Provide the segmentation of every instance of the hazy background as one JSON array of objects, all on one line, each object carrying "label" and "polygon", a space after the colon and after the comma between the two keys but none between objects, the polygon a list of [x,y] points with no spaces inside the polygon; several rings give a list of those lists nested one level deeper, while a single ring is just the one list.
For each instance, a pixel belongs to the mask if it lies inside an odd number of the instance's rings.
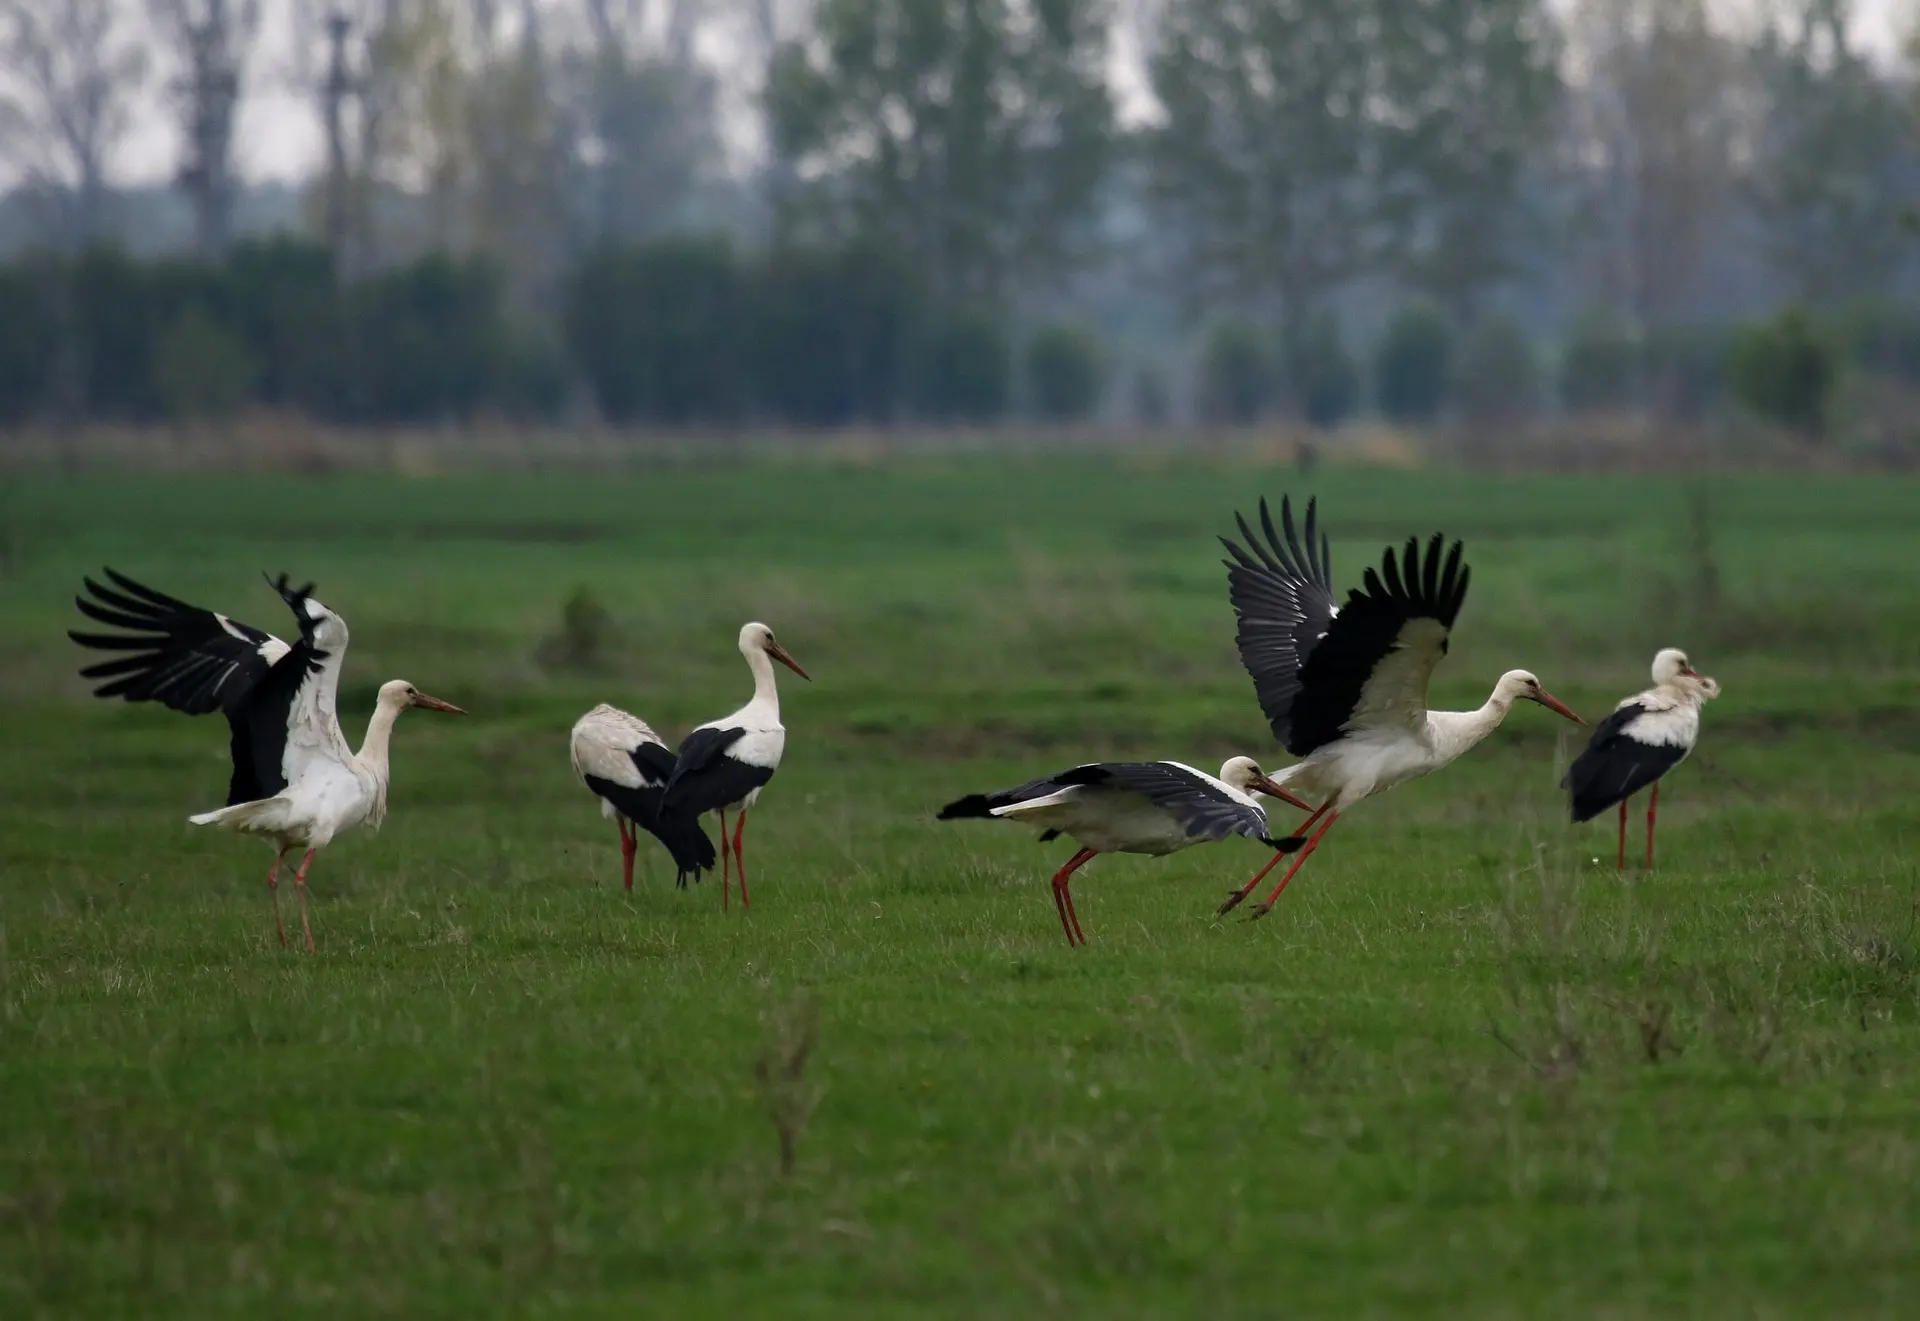
[{"label": "hazy background", "polygon": [[1911,58],[1917,15],[1897,0],[1352,0],[279,0],[0,0],[0,248],[13,262],[0,280],[0,421],[25,434],[84,425],[199,427],[296,420],[352,430],[429,426],[595,433],[1068,428],[1087,436],[1252,426],[1393,458],[1438,435],[1470,459],[1790,455],[1809,449],[1877,463],[1911,461],[1910,406],[1920,374],[1920,137]]}]

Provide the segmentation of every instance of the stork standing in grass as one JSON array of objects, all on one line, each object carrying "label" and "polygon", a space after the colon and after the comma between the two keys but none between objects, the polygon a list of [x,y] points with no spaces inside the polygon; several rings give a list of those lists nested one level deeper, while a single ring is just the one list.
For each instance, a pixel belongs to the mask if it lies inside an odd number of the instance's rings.
[{"label": "stork standing in grass", "polygon": [[676,862],[678,887],[685,889],[690,875],[696,880],[716,861],[714,849],[695,816],[663,810],[663,798],[677,760],[673,751],[642,719],[603,703],[582,716],[571,731],[570,745],[572,765],[578,778],[600,800],[603,816],[616,820],[621,837],[624,889],[631,892],[638,833],[643,830],[659,840]]},{"label": "stork standing in grass", "polygon": [[938,819],[1001,818],[1041,828],[1043,842],[1065,833],[1082,846],[1051,880],[1057,910],[1070,945],[1086,943],[1070,894],[1069,879],[1077,869],[1100,853],[1122,852],[1160,856],[1239,834],[1274,846],[1265,809],[1254,793],[1263,793],[1305,809],[1307,805],[1265,775],[1253,759],[1242,756],[1226,761],[1217,779],[1177,761],[1089,764],[1005,790],[969,795],[944,806]]},{"label": "stork standing in grass", "polygon": [[379,827],[387,811],[390,733],[399,714],[410,706],[463,715],[463,710],[397,679],[382,685],[359,753],[349,747],[336,716],[337,688],[349,631],[343,619],[311,596],[312,585],[291,589],[284,574],[273,584],[298,621],[301,641],[291,646],[269,633],[152,590],[109,569],[110,588],[86,578],[87,597],[75,598],[81,611],[95,621],[130,633],[69,632],[79,645],[127,655],[84,668],[82,677],[105,681],[96,690],[97,697],[158,702],[189,715],[223,711],[230,725],[233,769],[225,808],[190,817],[192,822],[263,836],[278,847],[268,878],[280,944],[288,943],[278,901],[278,875],[286,853],[298,846],[306,850],[294,876],[306,948],[314,950],[305,883],[315,853],[341,832],[363,824]]},{"label": "stork standing in grass", "polygon": [[1698,737],[1701,705],[1719,695],[1718,681],[1695,671],[1684,651],[1670,647],[1657,652],[1650,671],[1654,687],[1626,699],[1597,725],[1586,749],[1571,765],[1561,785],[1569,791],[1573,822],[1586,822],[1617,803],[1619,812],[1617,869],[1624,869],[1629,798],[1640,789],[1652,785],[1647,809],[1646,868],[1654,866],[1654,838],[1660,780],[1690,754]]},{"label": "stork standing in grass", "polygon": [[[724,909],[728,904],[728,852],[737,866],[743,907],[749,906],[742,841],[747,815],[780,763],[786,742],[772,662],[778,661],[805,680],[811,677],[775,638],[771,629],[763,623],[749,622],[741,628],[737,643],[754,678],[754,695],[742,708],[725,717],[697,727],[683,740],[663,794],[662,808],[695,819],[711,811],[719,813]],[[740,816],[730,843],[727,834],[726,813],[736,809]]]},{"label": "stork standing in grass", "polygon": [[1241,903],[1283,855],[1300,854],[1253,917],[1265,915],[1342,813],[1359,801],[1446,766],[1499,728],[1516,700],[1534,701],[1577,723],[1584,723],[1524,669],[1505,672],[1482,707],[1470,712],[1429,711],[1426,702],[1430,677],[1448,648],[1448,638],[1466,594],[1469,576],[1458,540],[1448,549],[1437,533],[1425,550],[1411,537],[1399,557],[1389,547],[1377,573],[1369,568],[1342,608],[1335,605],[1327,538],[1318,534],[1316,503],[1307,504],[1304,541],[1297,533],[1289,503],[1284,497],[1278,533],[1263,498],[1260,507],[1260,534],[1235,515],[1245,546],[1224,537],[1239,651],[1276,738],[1301,761],[1272,778],[1318,804],[1269,863],[1220,907],[1222,915]]}]

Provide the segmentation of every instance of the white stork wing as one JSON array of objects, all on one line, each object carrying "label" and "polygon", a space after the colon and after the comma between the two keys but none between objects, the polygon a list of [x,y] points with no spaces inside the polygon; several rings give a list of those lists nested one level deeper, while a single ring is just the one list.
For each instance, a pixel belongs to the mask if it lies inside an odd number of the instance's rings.
[{"label": "white stork wing", "polygon": [[[646,787],[664,789],[673,761],[671,750],[649,725],[629,713],[604,703],[582,716],[571,731],[572,766],[584,784],[590,776],[631,790]],[[640,749],[654,746],[664,755],[665,771],[658,771],[651,757],[643,770]]]},{"label": "white stork wing", "polygon": [[1371,568],[1337,613],[1328,608],[1322,631],[1309,641],[1305,636],[1311,614],[1293,627],[1289,654],[1271,636],[1261,645],[1258,590],[1277,598],[1283,589],[1300,594],[1302,584],[1323,585],[1325,577],[1299,573],[1301,553],[1283,500],[1284,549],[1263,509],[1264,548],[1241,519],[1240,527],[1254,548],[1250,554],[1227,542],[1239,565],[1229,567],[1235,607],[1241,618],[1241,651],[1277,736],[1294,756],[1303,756],[1355,729],[1401,729],[1425,738],[1427,681],[1447,649],[1448,635],[1464,599],[1471,573],[1461,562],[1463,545],[1456,541],[1449,549],[1436,533],[1423,554],[1417,540],[1410,538],[1400,557],[1389,547],[1377,573]]},{"label": "white stork wing", "polygon": [[96,690],[97,697],[156,702],[192,715],[232,709],[291,651],[287,643],[263,631],[159,592],[107,568],[104,575],[115,585],[111,589],[89,578],[83,580],[90,597],[75,597],[81,612],[97,622],[132,632],[108,634],[69,630],[70,639],[90,649],[129,654],[83,668],[83,678],[105,680]]},{"label": "white stork wing", "polygon": [[273,584],[298,621],[303,638],[282,667],[277,665],[255,700],[248,702],[251,733],[263,781],[268,767],[278,768],[280,782],[269,793],[301,780],[316,764],[346,764],[353,754],[339,727],[336,696],[349,634],[345,621],[311,595],[312,584],[293,590],[284,573]]},{"label": "white stork wing", "polygon": [[1162,762],[1138,763],[1100,763],[1079,767],[1055,777],[1053,783],[1062,786],[1083,785],[1135,793],[1174,818],[1189,838],[1218,841],[1237,834],[1271,843],[1268,820],[1259,805],[1235,793],[1228,785],[1182,763]]},{"label": "white stork wing", "polygon": [[1294,705],[1301,692],[1301,672],[1338,613],[1330,580],[1330,553],[1326,537],[1317,531],[1317,501],[1310,499],[1306,511],[1304,546],[1295,526],[1288,497],[1283,496],[1281,524],[1285,537],[1276,532],[1265,498],[1260,502],[1261,537],[1236,513],[1236,521],[1246,546],[1220,538],[1233,560],[1227,563],[1231,599],[1238,621],[1236,641],[1243,665],[1255,681],[1257,699],[1279,743],[1295,751]]}]

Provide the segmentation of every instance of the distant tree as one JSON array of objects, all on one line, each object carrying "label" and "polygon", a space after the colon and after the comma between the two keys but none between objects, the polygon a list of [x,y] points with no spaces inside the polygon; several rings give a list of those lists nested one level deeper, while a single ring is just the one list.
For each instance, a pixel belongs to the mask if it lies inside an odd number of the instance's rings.
[{"label": "distant tree", "polygon": [[1309,318],[1303,329],[1283,342],[1287,386],[1297,409],[1313,425],[1324,428],[1337,426],[1352,414],[1360,399],[1360,370],[1345,341],[1338,318],[1324,312]]},{"label": "distant tree", "polygon": [[1371,100],[1377,93],[1370,5],[1297,0],[1166,0],[1150,72],[1163,121],[1144,138],[1153,201],[1174,252],[1176,272],[1192,306],[1228,306],[1292,334],[1302,330],[1332,292],[1356,273],[1373,250],[1375,212],[1370,188]]},{"label": "distant tree", "polygon": [[1537,414],[1542,400],[1541,366],[1532,342],[1524,328],[1511,316],[1497,311],[1481,315],[1463,338],[1453,375],[1452,396],[1461,414],[1471,421],[1499,423],[1521,421]]},{"label": "distant tree", "polygon": [[1388,323],[1375,350],[1374,377],[1378,405],[1384,414],[1399,422],[1426,422],[1435,419],[1446,402],[1455,363],[1454,328],[1438,308],[1427,302],[1415,302],[1400,309]]},{"label": "distant tree", "polygon": [[937,422],[980,424],[996,422],[1008,413],[1012,396],[1012,345],[1004,318],[985,308],[967,308],[946,314],[933,324],[924,342],[914,404],[921,415]]},{"label": "distant tree", "polygon": [[1625,320],[1591,308],[1573,319],[1566,330],[1562,346],[1558,381],[1560,402],[1570,411],[1581,412],[1628,408],[1639,402],[1643,353],[1640,338]]},{"label": "distant tree", "polygon": [[917,271],[896,255],[862,245],[828,248],[781,245],[763,255],[753,276],[751,298],[751,379],[756,408],[792,426],[833,426],[859,422],[884,425],[897,419],[906,408],[916,354],[925,335],[928,298]]},{"label": "distant tree", "polygon": [[1273,404],[1278,394],[1278,369],[1266,337],[1256,325],[1243,319],[1228,319],[1215,325],[1204,341],[1199,363],[1198,402],[1202,418],[1214,424],[1246,425],[1259,419]]},{"label": "distant tree", "polygon": [[31,257],[0,266],[0,424],[19,425],[47,411],[54,403],[50,386],[60,346],[58,334],[48,334],[48,312],[53,285],[65,279],[64,263],[52,259]]},{"label": "distant tree", "polygon": [[257,369],[256,360],[236,334],[199,303],[188,303],[172,318],[153,348],[153,388],[164,415],[173,422],[223,420],[237,413],[252,397]]},{"label": "distant tree", "polygon": [[1734,340],[1730,361],[1732,382],[1737,398],[1751,410],[1816,441],[1823,436],[1840,371],[1840,356],[1830,335],[1800,307],[1789,307],[1772,321],[1744,328]]},{"label": "distant tree", "polygon": [[811,34],[781,45],[769,73],[765,102],[776,155],[798,183],[783,223],[792,234],[840,242],[855,240],[903,254],[925,274],[939,300],[952,307],[1001,302],[1023,281],[1060,278],[1082,254],[1085,222],[1092,216],[1108,161],[1113,115],[1107,91],[1105,5],[1092,0],[820,0]]},{"label": "distant tree", "polygon": [[1808,305],[1842,306],[1878,295],[1888,287],[1913,241],[1901,205],[1917,196],[1912,178],[1920,163],[1913,139],[1914,122],[1902,91],[1857,50],[1851,26],[1852,0],[1792,0],[1792,29],[1768,29],[1754,52],[1765,109],[1755,157],[1746,174],[1746,194],[1761,225],[1767,254],[1797,300]]},{"label": "distant tree", "polygon": [[197,249],[203,259],[212,260],[223,253],[231,236],[232,216],[238,187],[233,158],[234,132],[261,18],[260,0],[150,0],[155,26],[182,72],[174,91],[184,152],[176,180],[194,210]]},{"label": "distant tree", "polygon": [[1033,410],[1043,419],[1054,422],[1081,422],[1092,416],[1099,407],[1105,386],[1105,367],[1101,345],[1092,333],[1081,327],[1055,324],[1043,326],[1035,331],[1028,342],[1025,363],[1026,388]]},{"label": "distant tree", "polygon": [[59,246],[82,247],[104,237],[111,157],[133,127],[136,104],[148,81],[151,61],[120,0],[0,0],[0,62],[10,75],[0,85],[0,159],[12,167],[20,186],[50,203],[43,237]]},{"label": "distant tree", "polygon": [[1746,51],[1714,28],[1706,0],[1577,0],[1572,12],[1569,67],[1577,71],[1571,88],[1565,157],[1570,163],[1570,221],[1586,283],[1597,297],[1619,300],[1637,324],[1646,327],[1689,320],[1696,312],[1711,254],[1724,247],[1737,211],[1737,155],[1748,126],[1751,79]]},{"label": "distant tree", "polygon": [[1394,234],[1394,266],[1405,283],[1435,300],[1462,324],[1471,323],[1486,292],[1522,274],[1522,254],[1536,251],[1542,221],[1529,197],[1535,195],[1560,108],[1559,33],[1547,0],[1376,0],[1379,8],[1378,66],[1382,93],[1371,109],[1377,122],[1382,178],[1379,205]]}]

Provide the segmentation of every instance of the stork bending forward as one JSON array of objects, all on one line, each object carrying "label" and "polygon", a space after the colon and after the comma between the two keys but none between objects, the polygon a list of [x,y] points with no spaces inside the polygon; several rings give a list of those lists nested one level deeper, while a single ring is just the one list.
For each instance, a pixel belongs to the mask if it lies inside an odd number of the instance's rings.
[{"label": "stork bending forward", "polygon": [[1069,944],[1086,944],[1070,895],[1070,875],[1099,853],[1122,852],[1160,856],[1236,834],[1273,844],[1264,806],[1252,795],[1258,791],[1305,809],[1305,804],[1270,779],[1250,757],[1236,757],[1224,763],[1218,779],[1176,761],[1089,764],[1005,790],[969,795],[944,806],[938,819],[998,817],[1038,827],[1044,842],[1065,833],[1082,846],[1051,880],[1057,910]]},{"label": "stork bending forward", "polygon": [[713,866],[715,850],[694,816],[664,809],[665,790],[677,762],[674,752],[642,719],[603,703],[579,718],[570,736],[571,761],[577,777],[600,800],[603,816],[616,820],[621,837],[624,890],[632,891],[634,861],[641,830],[652,835],[665,847],[677,866],[676,882],[681,889]]},{"label": "stork bending forward", "polygon": [[1244,546],[1224,537],[1231,599],[1238,619],[1237,647],[1275,736],[1300,761],[1272,778],[1317,805],[1268,863],[1219,908],[1223,915],[1242,902],[1284,855],[1299,853],[1272,893],[1251,911],[1255,918],[1265,915],[1344,811],[1360,801],[1448,765],[1500,727],[1516,700],[1534,701],[1577,723],[1584,723],[1524,669],[1505,672],[1482,707],[1470,712],[1429,711],[1426,703],[1430,677],[1449,647],[1448,639],[1466,594],[1471,571],[1462,563],[1463,545],[1436,534],[1424,550],[1411,537],[1400,554],[1388,547],[1378,572],[1369,568],[1342,608],[1335,605],[1328,541],[1318,530],[1316,502],[1308,503],[1303,537],[1296,531],[1289,500],[1283,499],[1279,532],[1263,498],[1259,534],[1236,514]]},{"label": "stork bending forward", "polygon": [[348,633],[345,621],[311,595],[312,585],[292,589],[285,574],[272,583],[297,619],[301,640],[292,646],[266,632],[155,591],[108,569],[109,588],[86,578],[87,596],[75,600],[87,617],[127,633],[69,632],[81,646],[128,655],[86,667],[81,676],[102,681],[96,697],[158,702],[186,714],[225,713],[231,729],[232,772],[226,807],[190,817],[193,822],[266,837],[278,847],[268,878],[280,944],[288,943],[278,901],[278,876],[286,854],[298,846],[306,850],[294,876],[306,948],[314,950],[305,883],[315,854],[341,832],[362,824],[379,827],[387,811],[390,733],[400,712],[412,706],[463,715],[463,711],[398,679],[382,685],[359,753],[349,748],[336,716],[337,689]]},{"label": "stork bending forward", "polygon": [[1646,824],[1646,868],[1654,866],[1654,839],[1660,780],[1690,754],[1698,738],[1701,705],[1719,695],[1719,683],[1696,672],[1683,651],[1667,647],[1656,654],[1650,671],[1655,686],[1624,700],[1597,725],[1586,749],[1571,765],[1561,785],[1569,791],[1572,820],[1577,823],[1589,820],[1617,803],[1619,814],[1617,869],[1624,869],[1629,798],[1643,787],[1651,786]]}]

